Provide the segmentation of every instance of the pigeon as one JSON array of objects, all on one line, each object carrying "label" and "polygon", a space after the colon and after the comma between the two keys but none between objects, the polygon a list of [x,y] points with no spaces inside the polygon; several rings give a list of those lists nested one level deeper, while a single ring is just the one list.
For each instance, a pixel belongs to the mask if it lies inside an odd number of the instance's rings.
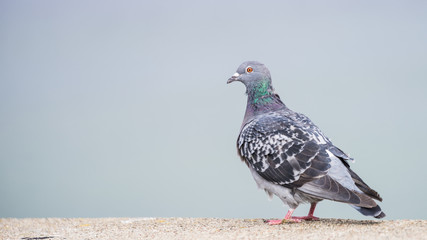
[{"label": "pigeon", "polygon": [[[350,167],[348,162],[354,160],[333,144],[311,120],[303,114],[292,111],[283,103],[273,87],[270,72],[264,64],[256,61],[248,61],[241,64],[234,75],[228,79],[227,84],[238,81],[246,85],[247,105],[242,126],[237,141],[237,151],[241,159],[248,167],[258,187],[264,190],[271,198],[274,194],[290,207],[284,219],[265,221],[272,225],[288,222],[300,222],[304,220],[319,220],[313,215],[317,203],[325,199],[348,204],[364,215],[382,219],[386,215],[374,200],[382,201],[380,195],[366,184]],[[303,217],[292,217],[293,211],[302,203],[310,203],[311,205],[308,215]]]}]

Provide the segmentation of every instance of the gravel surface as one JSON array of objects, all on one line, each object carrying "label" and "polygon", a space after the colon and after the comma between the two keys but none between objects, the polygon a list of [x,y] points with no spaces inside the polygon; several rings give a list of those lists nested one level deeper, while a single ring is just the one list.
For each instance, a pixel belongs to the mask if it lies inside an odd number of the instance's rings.
[{"label": "gravel surface", "polygon": [[335,219],[323,219],[316,221],[297,223],[288,223],[276,226],[270,226],[261,219],[226,219],[204,218],[74,218],[48,218],[24,219],[2,218],[0,222],[0,240],[14,239],[31,240],[94,239],[270,239],[388,239],[427,239],[427,220],[412,220],[366,221]]}]

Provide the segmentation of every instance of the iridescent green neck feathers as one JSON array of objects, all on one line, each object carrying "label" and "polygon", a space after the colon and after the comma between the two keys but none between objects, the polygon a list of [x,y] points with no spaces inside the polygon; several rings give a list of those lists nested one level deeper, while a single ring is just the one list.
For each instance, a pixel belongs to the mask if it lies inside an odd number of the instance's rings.
[{"label": "iridescent green neck feathers", "polygon": [[267,80],[266,78],[262,80],[255,83],[254,84],[254,85],[249,87],[248,90],[248,96],[251,102],[251,104],[259,104],[264,105],[262,104],[267,104],[273,101],[273,88],[271,87],[271,83],[268,78]]}]

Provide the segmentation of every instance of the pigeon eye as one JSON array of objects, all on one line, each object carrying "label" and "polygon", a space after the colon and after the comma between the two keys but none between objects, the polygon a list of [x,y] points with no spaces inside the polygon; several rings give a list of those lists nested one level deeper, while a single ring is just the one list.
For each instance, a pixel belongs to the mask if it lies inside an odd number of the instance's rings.
[{"label": "pigeon eye", "polygon": [[251,67],[247,67],[246,70],[247,73],[249,73],[253,72],[253,68]]}]

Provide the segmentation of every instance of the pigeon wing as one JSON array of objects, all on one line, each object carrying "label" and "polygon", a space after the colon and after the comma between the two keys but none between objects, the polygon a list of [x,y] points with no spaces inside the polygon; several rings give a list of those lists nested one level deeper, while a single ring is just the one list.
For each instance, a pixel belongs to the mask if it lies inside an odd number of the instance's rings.
[{"label": "pigeon wing", "polygon": [[301,190],[315,197],[356,204],[361,204],[361,196],[343,186],[328,175],[328,171],[331,167],[331,159],[327,151],[331,152],[331,149],[344,160],[350,160],[347,156],[338,149],[334,147],[330,141],[320,132],[314,124],[310,124],[308,118],[304,117],[308,121],[302,122],[288,117],[283,114],[272,113],[257,117],[243,126],[242,130],[237,143],[238,151],[241,158],[262,177],[269,182],[293,189],[299,188],[306,184]]},{"label": "pigeon wing", "polygon": [[330,162],[325,151],[325,147],[316,142],[310,131],[305,131],[298,123],[289,118],[282,115],[274,114],[266,114],[266,115],[258,117],[247,123],[243,127],[237,143],[238,152],[242,159],[250,167],[256,170],[257,173],[265,179],[270,182],[291,188],[300,186],[306,182],[325,175],[330,166]]}]

